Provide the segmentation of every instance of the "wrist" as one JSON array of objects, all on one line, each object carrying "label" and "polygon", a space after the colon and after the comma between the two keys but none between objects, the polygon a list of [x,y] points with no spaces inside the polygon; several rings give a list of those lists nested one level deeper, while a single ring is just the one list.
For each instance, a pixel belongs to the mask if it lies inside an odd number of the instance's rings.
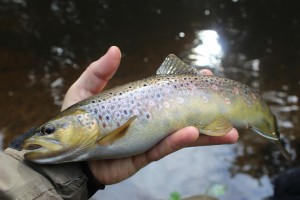
[{"label": "wrist", "polygon": [[89,166],[87,162],[81,162],[81,165],[83,173],[85,174],[88,179],[87,185],[88,191],[88,196],[90,197],[99,190],[103,190],[105,187],[105,185],[101,183],[96,179],[91,171]]}]

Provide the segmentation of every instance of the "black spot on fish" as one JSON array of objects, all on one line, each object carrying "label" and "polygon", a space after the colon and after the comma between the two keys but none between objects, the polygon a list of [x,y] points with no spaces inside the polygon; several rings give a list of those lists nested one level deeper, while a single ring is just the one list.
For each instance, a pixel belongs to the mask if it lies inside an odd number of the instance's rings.
[{"label": "black spot on fish", "polygon": [[92,103],[96,103],[96,101],[94,100],[92,100]]},{"label": "black spot on fish", "polygon": [[127,110],[125,110],[123,111],[126,116],[128,114]]},{"label": "black spot on fish", "polygon": [[150,116],[147,112],[146,117],[148,120],[150,117]]},{"label": "black spot on fish", "polygon": [[109,121],[110,119],[110,117],[108,116],[106,116],[106,120]]}]

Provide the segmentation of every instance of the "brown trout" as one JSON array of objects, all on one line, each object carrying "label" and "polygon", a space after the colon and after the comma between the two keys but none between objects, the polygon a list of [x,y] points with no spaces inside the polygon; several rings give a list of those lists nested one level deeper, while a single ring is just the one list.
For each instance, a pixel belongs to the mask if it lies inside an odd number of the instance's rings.
[{"label": "brown trout", "polygon": [[230,131],[233,127],[240,128],[249,128],[264,137],[273,140],[279,140],[279,135],[276,125],[276,120],[266,103],[260,97],[247,86],[233,80],[212,76],[201,75],[198,70],[189,66],[173,55],[169,55],[157,71],[155,76],[113,88],[78,103],[61,112],[58,116],[34,130],[34,135],[23,142],[23,148],[31,151],[25,154],[25,158],[37,163],[59,163],[98,159],[108,159],[125,157],[143,153],[152,147],[165,137],[178,130],[188,126],[195,126],[200,133],[212,136],[221,136]]}]

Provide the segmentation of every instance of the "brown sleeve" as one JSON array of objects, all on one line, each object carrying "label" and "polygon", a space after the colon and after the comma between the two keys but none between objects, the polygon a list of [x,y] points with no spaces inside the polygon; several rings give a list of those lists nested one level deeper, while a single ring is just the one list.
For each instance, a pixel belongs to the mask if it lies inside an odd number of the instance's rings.
[{"label": "brown sleeve", "polygon": [[19,200],[35,199],[87,199],[87,179],[81,168],[80,164],[76,163],[55,165],[37,165],[25,162],[23,158],[25,151],[20,151],[9,148],[0,153],[0,199],[21,199]]}]

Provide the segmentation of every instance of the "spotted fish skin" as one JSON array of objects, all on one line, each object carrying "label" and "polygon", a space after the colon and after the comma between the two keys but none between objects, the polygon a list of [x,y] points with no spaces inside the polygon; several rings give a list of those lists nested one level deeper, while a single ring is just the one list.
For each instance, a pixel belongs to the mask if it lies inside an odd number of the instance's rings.
[{"label": "spotted fish skin", "polygon": [[[88,160],[120,158],[145,152],[171,133],[188,126],[195,126],[200,133],[212,136],[222,136],[233,128],[249,128],[264,137],[274,140],[278,140],[279,136],[276,124],[276,120],[269,108],[259,95],[243,84],[229,79],[212,76],[201,75],[199,71],[185,64],[174,55],[169,55],[157,71],[157,75],[110,89],[74,105],[62,112],[56,117],[35,130],[36,134],[24,142],[23,148],[31,150],[24,155],[26,159],[39,163],[58,163]],[[32,150],[37,146],[42,148]],[[281,151],[288,156],[286,151]]]},{"label": "spotted fish skin", "polygon": [[[267,105],[262,101],[260,96],[245,85],[229,79],[212,76],[186,75],[169,75],[165,76],[155,76],[106,91],[100,94],[80,103],[76,107],[83,109],[95,116],[99,121],[100,132],[104,135],[108,134],[123,124],[133,116],[137,116],[136,120],[129,127],[125,136],[108,147],[98,146],[99,150],[94,154],[88,156],[106,158],[121,157],[143,152],[171,133],[187,126],[195,126],[202,133],[214,136],[213,132],[209,134],[205,127],[216,120],[221,116],[227,119],[233,126],[241,128],[248,128],[251,124],[255,125],[256,121],[265,118],[272,121],[273,117]],[[271,138],[276,138],[272,132],[269,132]],[[227,132],[222,132],[220,136]]]}]

